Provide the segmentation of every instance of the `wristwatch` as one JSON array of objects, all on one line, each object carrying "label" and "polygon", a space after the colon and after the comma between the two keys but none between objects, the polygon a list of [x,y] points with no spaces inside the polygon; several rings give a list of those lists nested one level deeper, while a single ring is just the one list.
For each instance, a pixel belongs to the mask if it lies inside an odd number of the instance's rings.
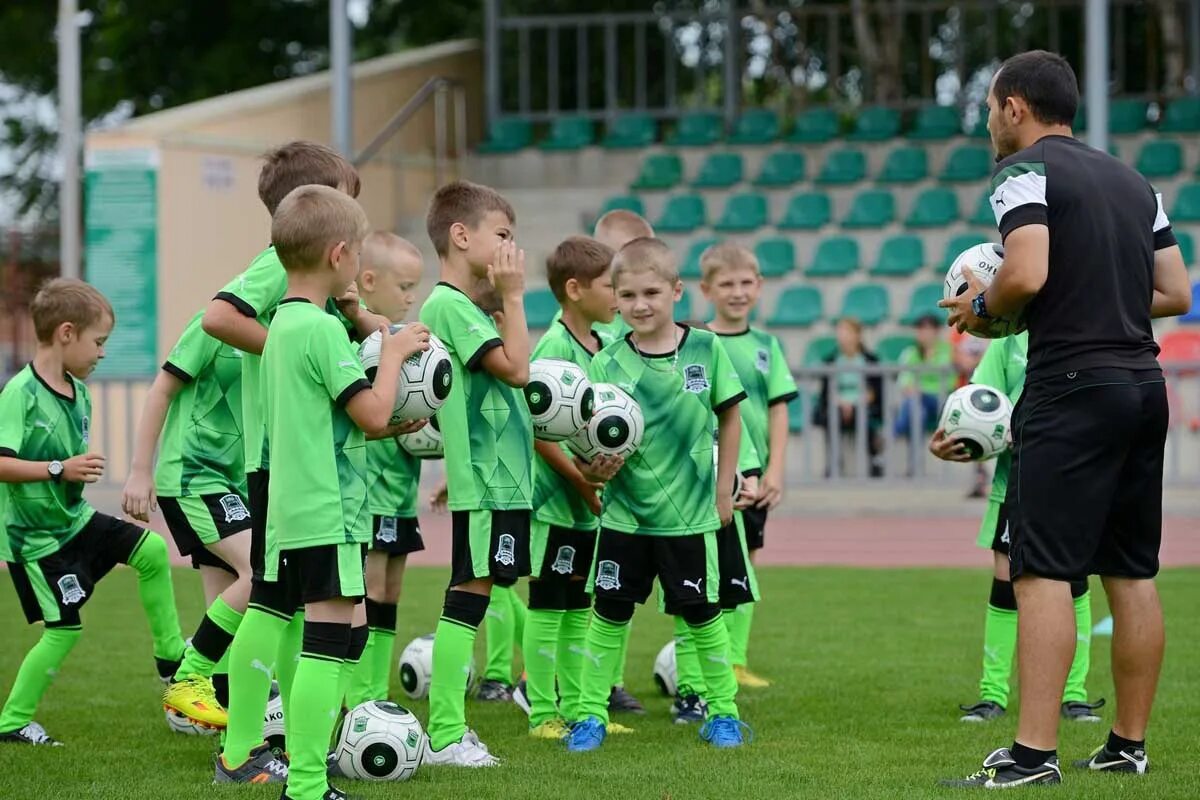
[{"label": "wristwatch", "polygon": [[53,460],[48,464],[47,469],[51,479],[54,482],[58,482],[61,480],[64,470],[64,466],[62,462],[58,460]]},{"label": "wristwatch", "polygon": [[981,319],[991,319],[991,316],[988,312],[985,301],[984,292],[980,292],[977,296],[974,297],[971,304],[972,310],[975,316]]}]

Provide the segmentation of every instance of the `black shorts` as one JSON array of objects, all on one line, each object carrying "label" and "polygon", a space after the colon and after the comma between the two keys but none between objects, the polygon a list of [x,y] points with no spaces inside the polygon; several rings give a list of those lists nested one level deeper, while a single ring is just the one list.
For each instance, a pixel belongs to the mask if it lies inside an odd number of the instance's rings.
[{"label": "black shorts", "polygon": [[1006,503],[1001,503],[997,517],[995,530],[991,546],[992,551],[1008,556],[1010,552],[1010,536],[1008,514],[1008,508]]},{"label": "black shorts", "polygon": [[749,550],[763,549],[765,538],[765,528],[769,509],[757,507],[743,509],[742,514],[744,522],[746,545]]},{"label": "black shorts", "polygon": [[208,566],[222,569],[236,575],[236,570],[207,549],[208,546],[251,527],[251,517],[244,498],[238,492],[230,491],[182,497],[159,497],[159,504],[171,535],[181,555],[190,557],[193,567]]},{"label": "black shorts", "polygon": [[505,587],[514,585],[519,578],[530,575],[530,551],[529,546],[531,513],[527,510],[452,511],[452,558],[450,587],[456,586],[474,579],[491,577],[495,585]]},{"label": "black shorts", "polygon": [[587,579],[590,574],[597,534],[595,530],[578,530],[533,520],[531,524],[530,551],[532,570],[531,575],[539,580],[565,582],[574,579]]},{"label": "black shorts", "polygon": [[1026,574],[1061,580],[1079,580],[1090,574],[1147,579],[1158,574],[1161,536],[1163,463],[1169,413],[1162,371],[1097,368],[1051,376],[1028,384],[1013,414],[1014,453],[1006,502],[1009,516],[1011,573],[1014,578]]},{"label": "black shorts", "polygon": [[372,539],[369,550],[386,553],[390,556],[405,555],[425,549],[417,518],[373,515],[372,530]]},{"label": "black shorts", "polygon": [[717,536],[715,532],[677,536],[664,536],[624,533],[601,527],[597,541],[594,572],[589,583],[589,589],[595,597],[644,603],[651,593],[655,577],[659,579],[663,595],[664,609],[667,614],[678,615],[686,607],[698,605],[715,605],[719,603],[720,575],[718,571]]},{"label": "black shorts", "polygon": [[266,522],[268,510],[269,471],[260,469],[247,474],[247,486],[249,506],[251,514],[251,541],[250,562],[252,570],[250,605],[277,616],[290,619],[304,601],[289,587],[287,570],[280,568],[277,581],[268,581],[264,579],[266,564]]},{"label": "black shorts", "polygon": [[92,595],[95,584],[120,563],[127,563],[149,532],[145,529],[97,511],[84,527],[60,550],[34,562],[9,564],[9,571],[28,623],[44,622],[47,628],[81,626],[80,610]]},{"label": "black shorts", "polygon": [[352,544],[324,545],[281,551],[277,583],[284,583],[299,604],[342,598],[361,600],[365,595],[365,561],[368,545]]},{"label": "black shorts", "polygon": [[735,513],[735,520],[717,531],[718,562],[720,579],[719,600],[722,609],[731,609],[741,605],[755,602],[759,599],[756,578],[753,567],[749,560],[748,545],[744,531],[746,522],[743,517],[743,530],[739,530]]}]

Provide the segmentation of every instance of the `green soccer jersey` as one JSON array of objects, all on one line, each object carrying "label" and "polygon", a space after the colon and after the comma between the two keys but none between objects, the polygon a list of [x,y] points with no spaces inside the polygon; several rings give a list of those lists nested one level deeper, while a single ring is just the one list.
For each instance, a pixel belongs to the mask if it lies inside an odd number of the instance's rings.
[{"label": "green soccer jersey", "polygon": [[367,461],[365,436],[345,411],[345,405],[357,392],[371,387],[342,325],[322,309],[300,298],[282,300],[273,318],[262,361],[264,419],[272,453],[267,526],[268,547],[274,551],[316,546],[369,542],[371,532],[367,498]]},{"label": "green soccer jersey", "polygon": [[[1006,394],[1015,405],[1023,391],[1027,361],[1028,333],[1022,333],[991,341],[972,375],[970,382],[989,386]],[[1003,502],[1006,494],[1011,463],[1011,452],[1006,450],[997,458],[990,496],[991,501]]]},{"label": "green soccer jersey", "polygon": [[202,314],[197,314],[188,324],[162,368],[185,384],[170,403],[164,426],[155,477],[157,495],[165,497],[193,496],[235,490],[245,495],[245,468],[241,426],[242,414],[241,386],[243,353],[203,332],[201,325]]},{"label": "green soccer jersey", "polygon": [[797,388],[778,339],[769,333],[751,327],[738,334],[718,334],[748,397],[740,406],[740,415],[747,425],[745,429],[764,467],[769,463],[769,407],[778,403],[786,403],[798,396]]},{"label": "green soccer jersey", "polygon": [[394,437],[366,442],[368,473],[368,511],[374,515],[407,518],[415,518],[417,514],[417,499],[421,465],[420,459],[413,456],[401,447],[396,439]]},{"label": "green soccer jersey", "polygon": [[[573,486],[539,456],[535,459],[533,501],[534,515],[537,520],[550,524],[576,530],[590,531],[598,528],[599,521]],[[532,355],[533,359],[544,358],[555,358],[567,360],[577,364],[587,371],[594,355],[573,335],[564,323],[558,321],[543,335]],[[593,331],[596,346],[602,347],[604,343],[603,337]],[[570,458],[571,454],[565,445],[560,445]]]},{"label": "green soccer jersey", "polygon": [[438,413],[444,444],[449,509],[454,510],[514,510],[531,508],[533,447],[532,423],[524,393],[487,372],[480,363],[487,352],[503,344],[493,320],[462,291],[447,283],[439,282],[421,309],[420,319],[449,349],[453,370],[453,389]]},{"label": "green soccer jersey", "polygon": [[612,383],[629,393],[638,402],[646,424],[641,445],[605,488],[601,525],[621,532],[654,535],[686,535],[716,531],[720,526],[716,505],[713,446],[718,414],[747,397],[731,361],[715,335],[708,331],[681,325],[681,338],[676,352],[650,355],[639,352],[629,336],[608,346],[593,359],[589,373],[593,382]]},{"label": "green soccer jersey", "polygon": [[[621,316],[617,314],[610,323],[597,323],[593,325],[593,331],[605,341],[614,341],[626,335],[631,329],[625,322]],[[561,319],[562,314],[561,309],[553,316],[551,323],[550,330],[554,329]]]},{"label": "green soccer jersey", "polygon": [[[90,396],[84,383],[67,374],[63,374],[73,387],[73,396],[62,395],[45,383],[30,364],[15,375],[0,392],[0,455],[36,462],[62,461],[88,452],[91,408]],[[52,480],[12,484],[7,486],[7,546],[13,562],[23,563],[36,561],[60,550],[85,526],[95,512],[83,497],[84,483]]]}]

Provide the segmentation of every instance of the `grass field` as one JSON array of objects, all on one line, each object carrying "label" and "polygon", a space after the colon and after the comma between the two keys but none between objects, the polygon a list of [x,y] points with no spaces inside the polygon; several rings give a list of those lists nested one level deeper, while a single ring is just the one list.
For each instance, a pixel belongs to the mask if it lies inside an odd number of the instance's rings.
[{"label": "grass field", "polygon": [[[699,742],[695,729],[671,726],[666,699],[656,695],[650,678],[653,656],[669,636],[668,621],[646,608],[639,611],[630,648],[629,687],[649,705],[646,717],[621,720],[636,726],[637,735],[611,738],[599,754],[567,755],[558,744],[525,738],[525,720],[516,707],[469,703],[468,719],[505,763],[501,769],[475,771],[424,769],[408,784],[344,784],[365,798],[571,798],[635,800],[641,798],[925,798],[954,794],[936,786],[937,779],[972,772],[988,750],[1012,741],[1014,715],[985,727],[957,723],[956,704],[974,700],[987,576],[984,571],[772,568],[760,571],[765,599],[757,615],[751,658],[754,668],[776,681],[772,688],[738,697],[744,718],[753,726],[757,740],[742,751],[717,752]],[[65,749],[0,747],[0,798],[148,800],[224,797],[276,798],[277,787],[211,787],[213,740],[171,735],[162,720],[146,627],[136,600],[133,575],[124,569],[104,580],[85,610],[85,634],[37,715]],[[1172,570],[1160,579],[1171,639],[1149,748],[1154,772],[1143,779],[1073,773],[1054,797],[1194,798],[1197,793],[1194,765],[1200,733],[1200,696],[1193,687],[1200,650],[1194,621],[1200,618],[1200,570]],[[439,609],[445,569],[413,569],[402,605],[399,643],[432,630]],[[21,658],[39,630],[25,626],[12,591],[0,591],[0,616],[7,636],[0,652],[0,685],[6,693]],[[1059,748],[1064,761],[1086,755],[1105,733],[1108,725],[1074,725],[1063,730]],[[203,609],[196,575],[180,569],[175,575],[185,631],[194,625]],[[1108,638],[1097,638],[1089,687],[1093,695],[1113,698],[1108,666]],[[416,713],[424,720],[427,708],[416,702]],[[1111,705],[1101,712],[1111,721]]]}]

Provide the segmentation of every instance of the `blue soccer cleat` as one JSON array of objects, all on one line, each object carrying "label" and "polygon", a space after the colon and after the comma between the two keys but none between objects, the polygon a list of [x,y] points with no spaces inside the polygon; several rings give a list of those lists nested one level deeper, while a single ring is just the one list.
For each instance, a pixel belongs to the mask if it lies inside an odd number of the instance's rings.
[{"label": "blue soccer cleat", "polygon": [[[754,737],[748,725],[731,716],[725,715],[710,717],[700,730],[700,737],[715,747],[724,749],[740,747]],[[743,729],[748,736],[743,737]]]},{"label": "blue soccer cleat", "polygon": [[566,738],[568,752],[585,752],[599,749],[605,740],[607,732],[605,723],[599,718],[595,716],[590,716],[574,724],[571,728]]}]

